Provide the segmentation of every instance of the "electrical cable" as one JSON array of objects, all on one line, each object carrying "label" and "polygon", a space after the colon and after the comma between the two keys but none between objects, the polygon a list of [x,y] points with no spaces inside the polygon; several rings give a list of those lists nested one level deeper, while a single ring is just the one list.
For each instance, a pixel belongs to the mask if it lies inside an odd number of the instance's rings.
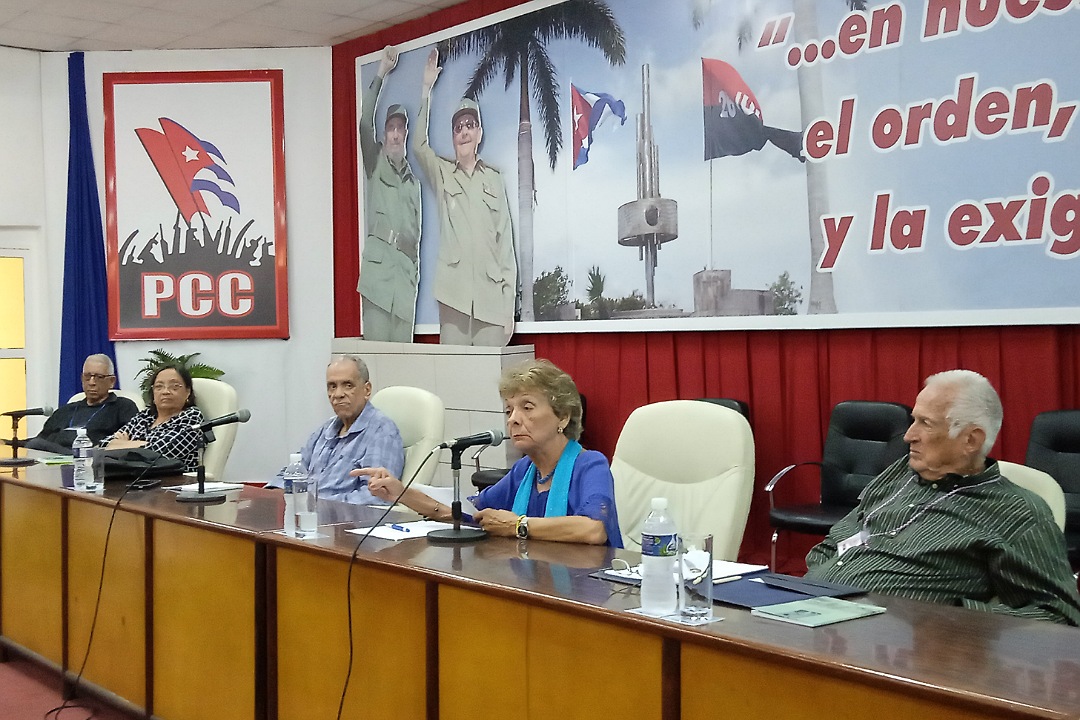
[{"label": "electrical cable", "polygon": [[[346,675],[341,694],[336,719],[341,720],[345,698],[349,686],[354,662],[352,597],[351,592],[353,569],[359,550],[363,543],[369,536],[370,532],[362,535],[350,557],[346,586],[347,596],[347,624],[348,658]],[[401,498],[410,487],[422,468],[435,453],[441,449],[441,445],[432,448],[414,472],[399,494],[380,516],[372,527],[378,527],[398,503]]]},{"label": "electrical cable", "polygon": [[[88,661],[99,613],[111,533],[116,515],[122,501],[130,490],[143,488],[139,483],[160,458],[154,458],[147,466],[134,480],[127,484],[113,506],[105,536],[99,581],[90,627],[86,650],[75,679],[72,684],[71,691],[72,699],[77,695],[78,687]],[[92,720],[96,714],[96,710],[90,706],[70,702],[71,699],[65,699],[64,703],[45,712],[43,716],[43,720],[59,720],[61,714],[64,710],[75,709],[89,710],[89,714],[83,720]]]}]

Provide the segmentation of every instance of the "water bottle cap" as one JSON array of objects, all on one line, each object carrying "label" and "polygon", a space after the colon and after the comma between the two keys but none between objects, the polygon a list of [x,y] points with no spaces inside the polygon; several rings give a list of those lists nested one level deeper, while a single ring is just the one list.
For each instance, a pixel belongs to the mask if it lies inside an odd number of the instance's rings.
[{"label": "water bottle cap", "polygon": [[668,505],[668,500],[664,497],[656,497],[651,499],[651,509],[654,511],[661,511],[666,509]]},{"label": "water bottle cap", "polygon": [[302,461],[302,457],[301,453],[291,453],[289,463],[292,464],[300,463]]}]

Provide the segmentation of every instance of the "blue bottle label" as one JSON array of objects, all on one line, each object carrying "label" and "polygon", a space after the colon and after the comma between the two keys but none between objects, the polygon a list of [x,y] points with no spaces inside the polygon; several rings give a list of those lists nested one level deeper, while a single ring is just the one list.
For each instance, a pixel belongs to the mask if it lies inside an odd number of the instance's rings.
[{"label": "blue bottle label", "polygon": [[648,556],[675,557],[677,553],[677,534],[648,534],[642,533],[642,554]]}]

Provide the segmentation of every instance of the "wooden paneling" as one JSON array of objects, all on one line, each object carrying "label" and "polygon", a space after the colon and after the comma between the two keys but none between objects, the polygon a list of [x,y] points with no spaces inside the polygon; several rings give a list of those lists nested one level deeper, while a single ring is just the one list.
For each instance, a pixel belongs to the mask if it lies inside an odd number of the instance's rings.
[{"label": "wooden paneling", "polygon": [[203,528],[158,520],[154,524],[153,586],[154,618],[153,624],[154,714],[168,720],[247,720],[254,717],[255,641],[255,604],[254,541]]},{"label": "wooden paneling", "polygon": [[532,719],[555,718],[567,720],[607,717],[660,718],[662,677],[661,656],[662,639],[655,635],[588,618],[453,587],[441,586],[439,594],[440,720],[519,717]]},{"label": "wooden paneling", "polygon": [[[106,535],[112,515],[111,506],[72,501],[69,507],[69,537],[78,539],[69,543],[68,556],[68,656],[72,671],[78,673],[83,660],[87,656],[83,678],[113,692],[137,706],[146,707],[145,614],[146,610],[144,556],[145,550],[144,517],[125,512],[117,512],[111,530],[104,579],[101,574]],[[89,655],[85,655],[100,582],[102,587],[100,605]]]},{"label": "wooden paneling", "polygon": [[[283,719],[295,718],[306,720],[334,720],[346,677],[348,654],[348,621],[346,601],[348,559],[281,547],[276,550],[277,616],[278,716]],[[352,588],[353,666],[342,717],[359,719],[406,718],[421,720],[426,715],[425,582],[415,577],[357,564],[353,569]]]},{"label": "wooden paneling", "polygon": [[62,665],[62,497],[51,493],[4,483],[0,488],[3,495],[0,522],[0,567],[3,573],[0,578],[2,615],[0,626],[5,637],[57,664]]},{"label": "wooden paneling", "polygon": [[[742,655],[737,655],[684,643],[681,658],[682,687],[681,698],[682,720],[713,720],[719,717],[742,718],[767,718],[771,720],[804,720],[809,717],[828,717],[832,720],[864,720],[868,717],[891,718],[924,718],[936,720],[988,720],[1011,715],[996,715],[982,708],[978,712],[947,703],[932,702],[925,697],[902,693],[871,683],[861,683],[816,672]],[[828,632],[827,628],[807,632]]]}]

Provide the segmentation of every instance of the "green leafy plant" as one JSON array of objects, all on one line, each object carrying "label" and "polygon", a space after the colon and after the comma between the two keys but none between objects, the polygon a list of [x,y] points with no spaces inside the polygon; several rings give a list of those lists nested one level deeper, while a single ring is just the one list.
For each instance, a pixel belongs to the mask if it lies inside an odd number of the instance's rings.
[{"label": "green leafy plant", "polygon": [[160,348],[149,352],[150,357],[145,357],[140,360],[144,365],[135,376],[140,384],[140,390],[145,397],[150,397],[152,379],[159,368],[165,365],[176,365],[186,368],[192,377],[218,379],[225,374],[223,370],[194,360],[200,353],[193,353],[182,355],[174,355]]}]

